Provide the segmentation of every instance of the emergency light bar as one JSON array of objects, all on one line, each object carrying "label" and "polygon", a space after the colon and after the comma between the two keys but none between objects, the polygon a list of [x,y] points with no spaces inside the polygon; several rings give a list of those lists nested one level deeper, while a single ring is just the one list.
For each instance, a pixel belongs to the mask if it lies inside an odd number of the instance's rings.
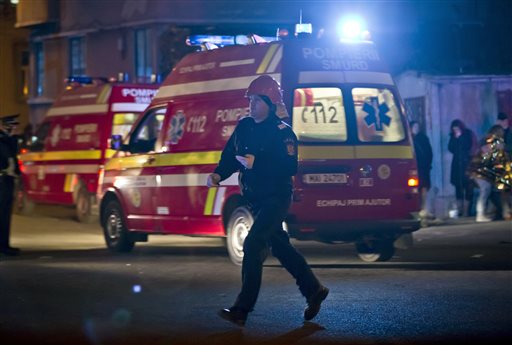
[{"label": "emergency light bar", "polygon": [[87,85],[95,83],[93,82],[98,82],[107,83],[108,79],[101,77],[78,76],[69,76],[69,77],[65,79],[65,83],[68,84],[85,84]]},{"label": "emergency light bar", "polygon": [[274,37],[253,35],[239,35],[233,36],[211,35],[193,35],[187,37],[186,44],[190,46],[199,46],[208,48],[209,47],[213,48],[234,45],[246,45],[258,43],[264,43],[278,40]]}]

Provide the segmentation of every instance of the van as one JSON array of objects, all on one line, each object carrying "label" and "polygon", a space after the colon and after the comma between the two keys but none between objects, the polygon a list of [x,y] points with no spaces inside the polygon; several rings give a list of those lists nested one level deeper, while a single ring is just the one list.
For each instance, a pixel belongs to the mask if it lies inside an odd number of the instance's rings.
[{"label": "van", "polygon": [[100,191],[100,218],[107,246],[113,251],[131,251],[136,241],[146,241],[149,234],[175,234],[225,238],[230,259],[239,265],[243,257],[243,242],[252,224],[252,216],[239,190],[236,173],[217,188],[206,188],[206,179],[218,163],[222,150],[240,119],[248,115],[248,100],[244,97],[247,86],[261,74],[269,75],[281,84],[288,117],[283,113],[283,119],[291,125],[298,138],[299,169],[294,179],[293,202],[283,226],[291,237],[301,240],[316,240],[329,243],[354,242],[360,258],[365,261],[386,261],[394,255],[394,241],[402,235],[411,233],[420,227],[415,213],[419,210],[418,178],[414,152],[403,105],[396,87],[372,42],[333,42],[325,40],[297,39],[247,45],[236,45],[192,53],[181,60],[166,79],[148,108],[121,145],[120,149],[105,166]]},{"label": "van", "polygon": [[113,82],[103,79],[84,77],[69,78],[66,89],[49,109],[27,149],[23,150],[19,156],[21,175],[21,185],[16,194],[15,211],[22,214],[30,214],[35,203],[66,205],[75,207],[77,220],[87,222],[95,218],[91,209],[95,203],[99,173],[106,160],[116,151],[110,150],[110,139],[112,135],[127,135],[140,115],[146,108],[159,87],[154,84],[146,85],[126,84]]}]

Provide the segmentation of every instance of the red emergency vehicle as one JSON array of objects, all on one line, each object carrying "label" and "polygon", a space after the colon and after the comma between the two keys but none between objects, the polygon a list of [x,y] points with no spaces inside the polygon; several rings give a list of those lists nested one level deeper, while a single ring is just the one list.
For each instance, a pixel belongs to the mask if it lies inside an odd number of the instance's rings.
[{"label": "red emergency vehicle", "polygon": [[148,105],[158,89],[158,85],[140,85],[111,82],[103,79],[84,77],[68,78],[66,89],[48,111],[28,149],[20,155],[22,189],[18,190],[16,208],[18,212],[26,214],[30,213],[35,203],[57,204],[75,206],[78,221],[89,221],[94,217],[91,211],[95,202],[100,168],[107,158],[111,157],[115,151],[110,149],[110,139],[112,135],[127,135],[135,122]]},{"label": "red emergency vehicle", "polygon": [[239,191],[236,174],[216,188],[206,188],[206,179],[218,162],[223,148],[239,120],[248,114],[248,101],[244,96],[249,83],[262,74],[269,75],[281,83],[289,121],[298,137],[299,172],[294,179],[295,188],[292,205],[284,226],[292,237],[330,242],[345,241],[355,242],[360,257],[366,261],[385,261],[393,256],[395,238],[420,228],[414,214],[419,208],[416,164],[405,114],[399,94],[374,45],[370,42],[346,42],[305,39],[234,46],[192,53],[179,62],[165,81],[145,113],[121,145],[119,152],[106,164],[100,194],[100,219],[108,248],[118,251],[130,251],[136,241],[145,241],[148,234],[174,234],[224,237],[231,260],[239,264],[243,257],[243,243],[252,223],[252,218]]}]

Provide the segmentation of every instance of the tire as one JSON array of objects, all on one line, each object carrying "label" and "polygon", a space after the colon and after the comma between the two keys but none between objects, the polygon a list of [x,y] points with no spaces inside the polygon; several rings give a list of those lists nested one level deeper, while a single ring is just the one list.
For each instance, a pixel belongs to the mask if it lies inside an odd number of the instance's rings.
[{"label": "tire", "polygon": [[124,222],[122,209],[118,201],[112,200],[107,205],[103,213],[102,224],[105,239],[108,249],[114,252],[130,252],[133,248],[136,242],[132,240]]},{"label": "tire", "polygon": [[243,245],[245,240],[254,221],[252,214],[246,206],[238,206],[231,214],[229,218],[226,234],[227,236],[226,241],[226,245],[230,260],[237,265],[241,265],[243,260]]},{"label": "tire", "polygon": [[93,196],[89,193],[85,186],[81,186],[77,193],[75,204],[76,217],[79,222],[84,223],[91,223],[94,218],[92,214],[92,200]]},{"label": "tire", "polygon": [[374,240],[362,242],[356,242],[355,246],[358,253],[359,258],[363,261],[368,262],[382,262],[390,260],[393,256],[395,252],[393,241],[388,239],[381,239],[379,240]]},{"label": "tire", "polygon": [[28,216],[32,214],[34,210],[35,204],[30,198],[22,187],[16,188],[15,192],[15,196],[13,208],[14,213],[19,215]]}]

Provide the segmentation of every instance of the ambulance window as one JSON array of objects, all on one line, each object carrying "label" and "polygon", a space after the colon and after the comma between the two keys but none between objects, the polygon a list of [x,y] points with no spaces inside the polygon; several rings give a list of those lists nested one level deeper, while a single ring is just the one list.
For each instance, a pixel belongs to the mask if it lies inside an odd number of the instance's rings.
[{"label": "ambulance window", "polygon": [[38,129],[35,134],[32,138],[32,142],[30,147],[30,151],[36,152],[43,151],[44,149],[45,140],[48,135],[51,122],[44,122]]},{"label": "ambulance window", "polygon": [[400,114],[397,102],[392,92],[388,89],[366,88],[354,88],[352,91],[355,111],[357,119],[358,133],[359,140],[365,142],[397,142],[405,139],[405,131]]},{"label": "ambulance window", "polygon": [[340,88],[299,88],[294,90],[293,117],[293,128],[299,140],[303,142],[343,142],[347,140],[347,132],[345,110],[343,106],[343,100]]},{"label": "ambulance window", "polygon": [[138,118],[139,114],[133,113],[116,113],[113,118],[112,135],[120,135],[123,139],[129,133],[133,125]]},{"label": "ambulance window", "polygon": [[156,150],[155,149],[155,145],[162,127],[163,119],[164,121],[165,108],[158,108],[160,109],[155,109],[149,112],[138,126],[131,136],[129,147],[131,153],[144,153]]}]

